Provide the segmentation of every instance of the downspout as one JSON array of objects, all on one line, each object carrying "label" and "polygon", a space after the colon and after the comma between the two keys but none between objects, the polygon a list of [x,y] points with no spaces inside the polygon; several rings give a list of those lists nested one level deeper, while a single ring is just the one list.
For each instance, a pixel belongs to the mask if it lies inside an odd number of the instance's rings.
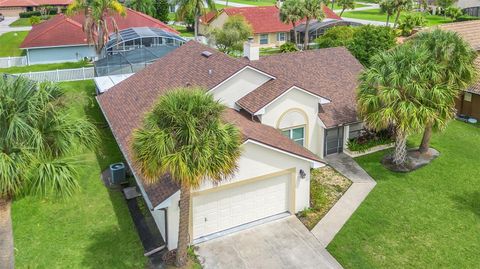
[{"label": "downspout", "polygon": [[161,208],[160,210],[164,211],[164,215],[165,229],[165,239],[164,237],[165,244],[168,250],[168,213],[167,208]]}]

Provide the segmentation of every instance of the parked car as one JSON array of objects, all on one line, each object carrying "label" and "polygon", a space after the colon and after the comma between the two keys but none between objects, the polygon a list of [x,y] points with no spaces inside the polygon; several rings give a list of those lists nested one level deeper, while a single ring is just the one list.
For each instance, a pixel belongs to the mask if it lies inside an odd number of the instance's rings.
[{"label": "parked car", "polygon": [[3,14],[0,13],[0,22],[4,20],[4,18]]}]

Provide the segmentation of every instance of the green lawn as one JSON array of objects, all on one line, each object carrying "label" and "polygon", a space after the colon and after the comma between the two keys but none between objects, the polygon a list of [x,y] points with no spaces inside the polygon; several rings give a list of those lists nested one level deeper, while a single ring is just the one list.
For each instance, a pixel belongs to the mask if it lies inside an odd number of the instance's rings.
[{"label": "green lawn", "polygon": [[[387,17],[386,13],[381,13],[380,9],[370,9],[372,10],[351,11],[347,11],[343,13],[342,17],[353,18],[367,20],[379,21],[386,22]],[[444,18],[443,16],[433,15],[427,14],[425,17],[427,21],[427,26],[429,26],[453,22],[448,18]],[[390,22],[393,23],[395,18],[395,16],[390,17]],[[407,13],[403,12],[400,17],[404,17],[402,16]]]},{"label": "green lawn", "polygon": [[[230,0],[227,2],[232,3],[236,3],[252,5],[259,6],[271,6],[276,4],[276,0]],[[335,4],[334,5],[334,9],[341,9],[341,7],[339,5]],[[355,7],[362,7],[366,5],[359,4],[355,4]],[[331,8],[331,3],[327,6],[330,8]]]},{"label": "green lawn", "polygon": [[170,25],[171,27],[180,32],[180,36],[187,37],[194,37],[194,32],[192,31],[187,30],[185,26],[181,25]]},{"label": "green lawn", "polygon": [[10,32],[0,35],[0,57],[19,56],[23,55],[23,50],[19,49],[20,44],[21,44],[27,35],[29,31],[21,31],[17,32]]},{"label": "green lawn", "polygon": [[60,63],[46,64],[42,64],[26,66],[21,66],[6,68],[0,68],[0,73],[8,73],[12,74],[19,73],[23,73],[41,71],[45,71],[61,69],[69,69],[85,67],[92,66],[90,63],[82,61],[78,61],[80,62],[70,62]]},{"label": "green lawn", "polygon": [[[385,151],[358,158],[359,164],[377,181],[377,185],[327,248],[345,268],[477,268],[480,263],[479,247],[480,241],[480,127],[456,121],[450,124],[445,133],[435,134],[432,141],[432,146],[441,152],[441,156],[427,166],[408,174],[389,172],[379,162]],[[417,146],[421,136],[416,136],[409,141]]]},{"label": "green lawn", "polygon": [[82,189],[72,197],[65,200],[36,199],[31,197],[15,200],[12,209],[15,243],[16,267],[22,268],[144,268],[147,259],[143,256],[143,249],[137,235],[126,204],[121,194],[116,191],[110,191],[104,186],[99,177],[100,173],[111,163],[121,161],[122,157],[118,148],[94,98],[94,85],[92,81],[70,82],[61,84],[66,90],[66,104],[79,117],[88,117],[98,123],[102,136],[102,142],[97,150],[84,152],[79,158],[84,166],[80,170],[79,180]]},{"label": "green lawn", "polygon": [[[32,26],[32,24],[30,22],[30,18],[20,18],[10,24],[9,25],[9,26],[14,27],[19,27]],[[40,22],[46,21],[44,20],[40,20]],[[51,17],[50,15],[49,17]]]}]

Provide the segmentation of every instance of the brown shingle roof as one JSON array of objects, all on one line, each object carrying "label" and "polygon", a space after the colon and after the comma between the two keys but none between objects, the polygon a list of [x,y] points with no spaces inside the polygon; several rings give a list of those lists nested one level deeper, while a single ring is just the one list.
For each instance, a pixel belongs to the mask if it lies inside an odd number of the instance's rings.
[{"label": "brown shingle roof", "polygon": [[331,48],[268,56],[259,58],[261,60],[249,62],[251,65],[261,70],[272,74],[278,78],[277,81],[271,81],[266,83],[241,99],[237,102],[240,106],[253,113],[256,112],[294,85],[332,101],[332,103],[324,107],[324,111],[319,113],[319,117],[327,127],[332,127],[339,124],[343,124],[357,121],[355,102],[356,98],[356,89],[358,85],[357,78],[363,68],[361,64],[343,47]]},{"label": "brown shingle roof", "polygon": [[[138,73],[115,86],[107,92],[97,97],[97,99],[117,141],[127,161],[132,164],[130,143],[132,134],[135,129],[140,127],[145,113],[149,111],[158,97],[173,88],[189,86],[196,86],[211,89],[247,65],[247,61],[240,61],[196,42],[191,41],[180,47]],[[274,128],[254,122],[242,116],[237,112],[230,110],[226,114],[225,118],[239,126],[245,139],[251,139],[288,152],[310,159],[318,161],[318,157],[309,151],[283,136]],[[147,184],[137,172],[137,177],[141,180],[153,206],[157,205],[177,191],[179,187],[167,176],[153,184]],[[202,51],[208,51],[213,54],[208,57],[202,56]]]},{"label": "brown shingle roof", "polygon": [[471,92],[480,95],[480,56],[478,56],[475,61],[475,62],[477,69],[477,73],[478,77],[476,82],[467,89],[468,92]]},{"label": "brown shingle roof", "polygon": [[458,22],[439,25],[438,27],[442,29],[456,32],[466,40],[475,50],[480,51],[480,20],[471,20],[473,21]]}]

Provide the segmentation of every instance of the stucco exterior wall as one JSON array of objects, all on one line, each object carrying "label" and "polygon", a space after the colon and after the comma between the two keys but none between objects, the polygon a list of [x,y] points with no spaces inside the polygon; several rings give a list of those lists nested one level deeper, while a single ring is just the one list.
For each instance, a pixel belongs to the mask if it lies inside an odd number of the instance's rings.
[{"label": "stucco exterior wall", "polygon": [[281,127],[283,129],[290,127],[296,127],[300,125],[293,121],[290,126],[280,126],[280,121],[290,112],[295,111],[299,111],[307,117],[307,122],[305,125],[305,147],[314,153],[323,158],[323,144],[324,138],[322,124],[318,117],[318,99],[300,90],[292,89],[281,97],[265,108],[265,112],[261,117],[261,121],[262,123],[278,129]]},{"label": "stucco exterior wall", "polygon": [[268,33],[268,44],[260,44],[260,36],[263,34],[254,34],[254,39],[255,43],[259,44],[261,48],[277,47],[280,46],[290,39],[289,38],[290,34],[286,32],[285,31],[285,35],[286,41],[277,41],[277,33]]},{"label": "stucco exterior wall", "polygon": [[[310,177],[310,172],[311,162],[294,157],[253,143],[248,142],[243,145],[243,152],[238,162],[238,172],[230,179],[217,185],[222,186],[257,177],[266,176],[270,174],[290,169],[294,170],[296,175],[295,186],[295,213],[309,207]],[[161,204],[168,207],[168,249],[174,249],[177,247],[178,237],[179,215],[179,209],[178,204],[180,196],[178,192]],[[192,192],[211,189],[216,187],[211,183],[206,181],[196,190],[192,190]],[[302,179],[299,175],[300,168],[306,173],[306,177]],[[160,230],[164,228],[159,226]]]},{"label": "stucco exterior wall", "polygon": [[480,6],[480,0],[458,0],[458,1],[454,3],[454,5],[462,9],[472,7],[476,7]]},{"label": "stucco exterior wall", "polygon": [[[462,93],[464,94],[460,97],[462,98],[457,99],[456,105],[457,111],[459,114],[463,114],[477,119],[480,120],[480,95],[479,95],[472,93]],[[467,98],[469,94],[470,98]]]},{"label": "stucco exterior wall", "polygon": [[27,10],[27,8],[25,7],[0,7],[0,13],[4,15],[2,16],[9,17],[15,17],[19,16],[19,13],[26,12]]},{"label": "stucco exterior wall", "polygon": [[227,81],[211,91],[215,98],[215,99],[219,100],[228,107],[235,108],[235,102],[269,80],[271,78],[250,68],[246,68],[231,78]]},{"label": "stucco exterior wall", "polygon": [[29,64],[43,64],[50,63],[71,62],[81,61],[84,57],[91,58],[96,57],[96,53],[94,47],[86,45],[80,46],[56,47],[49,48],[27,49],[27,55]]},{"label": "stucco exterior wall", "polygon": [[222,28],[223,24],[227,21],[229,16],[224,12],[223,12],[220,14],[208,24],[203,24],[203,23],[199,25],[199,32],[201,35],[205,35],[210,31],[217,28]]}]

